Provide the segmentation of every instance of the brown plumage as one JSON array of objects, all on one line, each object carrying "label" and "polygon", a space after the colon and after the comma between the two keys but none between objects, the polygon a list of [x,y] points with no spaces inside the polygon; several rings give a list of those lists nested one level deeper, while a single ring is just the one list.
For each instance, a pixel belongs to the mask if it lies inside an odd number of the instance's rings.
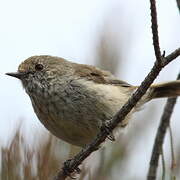
[{"label": "brown plumage", "polygon": [[[103,122],[110,120],[114,115],[124,104],[135,90],[138,86],[133,86],[123,81],[119,80],[110,73],[110,72],[102,70],[93,66],[79,64],[68,61],[62,58],[50,56],[32,56],[19,65],[18,72],[14,73],[8,73],[6,74],[20,79],[25,89],[31,100],[35,113],[39,119],[50,132],[59,138],[65,141],[78,146],[84,146],[94,138],[98,132]],[[180,81],[173,81],[165,83],[152,85],[134,109],[130,112],[126,118],[119,126],[116,130],[120,127],[124,127],[129,121],[131,115],[141,107],[145,103],[154,98],[180,96]]]}]

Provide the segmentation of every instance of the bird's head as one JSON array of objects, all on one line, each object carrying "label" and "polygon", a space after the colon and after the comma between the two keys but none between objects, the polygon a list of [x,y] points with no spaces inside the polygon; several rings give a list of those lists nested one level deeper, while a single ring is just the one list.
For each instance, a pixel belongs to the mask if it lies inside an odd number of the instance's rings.
[{"label": "bird's head", "polygon": [[61,58],[57,57],[50,56],[44,55],[40,55],[42,56],[33,56],[27,59],[20,64],[17,72],[10,73],[6,73],[6,75],[7,75],[20,79],[25,89],[29,88],[32,89],[40,87],[41,88],[46,88],[50,83],[56,79],[57,80],[61,80],[63,75],[64,76],[66,75],[73,70],[71,68],[69,62]]}]

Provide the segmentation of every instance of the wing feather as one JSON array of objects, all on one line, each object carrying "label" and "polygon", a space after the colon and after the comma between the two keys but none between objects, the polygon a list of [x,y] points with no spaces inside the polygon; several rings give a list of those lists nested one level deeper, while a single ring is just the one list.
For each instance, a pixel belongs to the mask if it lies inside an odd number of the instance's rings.
[{"label": "wing feather", "polygon": [[77,67],[75,67],[75,71],[74,73],[80,78],[84,78],[90,81],[92,81],[96,83],[103,84],[109,84],[119,86],[125,87],[129,87],[133,86],[124,81],[118,79],[108,71],[105,71],[100,69],[93,66],[80,64],[73,64]]}]

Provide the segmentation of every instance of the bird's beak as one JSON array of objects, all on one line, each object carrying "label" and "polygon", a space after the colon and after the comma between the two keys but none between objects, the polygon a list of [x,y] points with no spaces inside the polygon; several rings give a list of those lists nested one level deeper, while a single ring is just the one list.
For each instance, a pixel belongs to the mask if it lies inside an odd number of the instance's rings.
[{"label": "bird's beak", "polygon": [[7,75],[17,78],[21,80],[27,73],[21,72],[14,72],[10,73],[6,73],[6,75]]}]

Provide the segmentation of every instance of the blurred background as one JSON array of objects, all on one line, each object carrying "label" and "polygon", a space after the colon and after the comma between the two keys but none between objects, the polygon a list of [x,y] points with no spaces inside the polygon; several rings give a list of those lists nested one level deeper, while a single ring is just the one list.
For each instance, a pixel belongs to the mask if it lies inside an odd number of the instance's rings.
[{"label": "blurred background", "polygon": [[[153,64],[155,58],[152,43],[152,35],[151,30],[149,1],[140,0],[136,1],[128,0],[124,1],[118,0],[93,0],[89,1],[79,0],[74,1],[72,0],[33,0],[29,1],[19,0],[13,1],[7,0],[5,1],[0,1],[0,47],[1,51],[0,56],[0,147],[0,179],[5,180],[19,180],[23,179],[32,180],[50,179],[57,171],[64,160],[74,151],[73,147],[50,135],[40,123],[33,111],[29,97],[25,93],[19,81],[4,75],[7,72],[13,72],[17,70],[19,64],[25,59],[33,55],[48,55],[59,56],[75,62],[80,63],[95,65],[104,69],[109,70],[119,78],[131,84],[138,85],[144,78],[150,70]],[[131,122],[128,126],[121,134],[120,138],[115,142],[108,142],[106,146],[99,151],[94,153],[89,157],[81,168],[82,172],[79,179],[101,179],[142,180],[146,178],[148,168],[154,139],[166,99],[158,99],[146,105],[144,109],[136,114]],[[157,4],[159,33],[161,50],[165,50],[167,54],[179,47],[180,43],[179,33],[180,27],[180,18],[175,0],[158,0]],[[170,138],[168,132],[167,134],[164,149],[166,168],[166,179],[174,176],[180,180],[180,134],[179,130],[180,124],[180,103],[178,102],[175,108],[171,125],[173,133],[176,164],[176,168],[171,172],[171,157]],[[175,79],[180,69],[179,63],[180,57],[174,61],[162,71],[156,80],[156,82],[166,81]],[[162,166],[160,160],[158,172],[160,179],[162,172]]]}]

